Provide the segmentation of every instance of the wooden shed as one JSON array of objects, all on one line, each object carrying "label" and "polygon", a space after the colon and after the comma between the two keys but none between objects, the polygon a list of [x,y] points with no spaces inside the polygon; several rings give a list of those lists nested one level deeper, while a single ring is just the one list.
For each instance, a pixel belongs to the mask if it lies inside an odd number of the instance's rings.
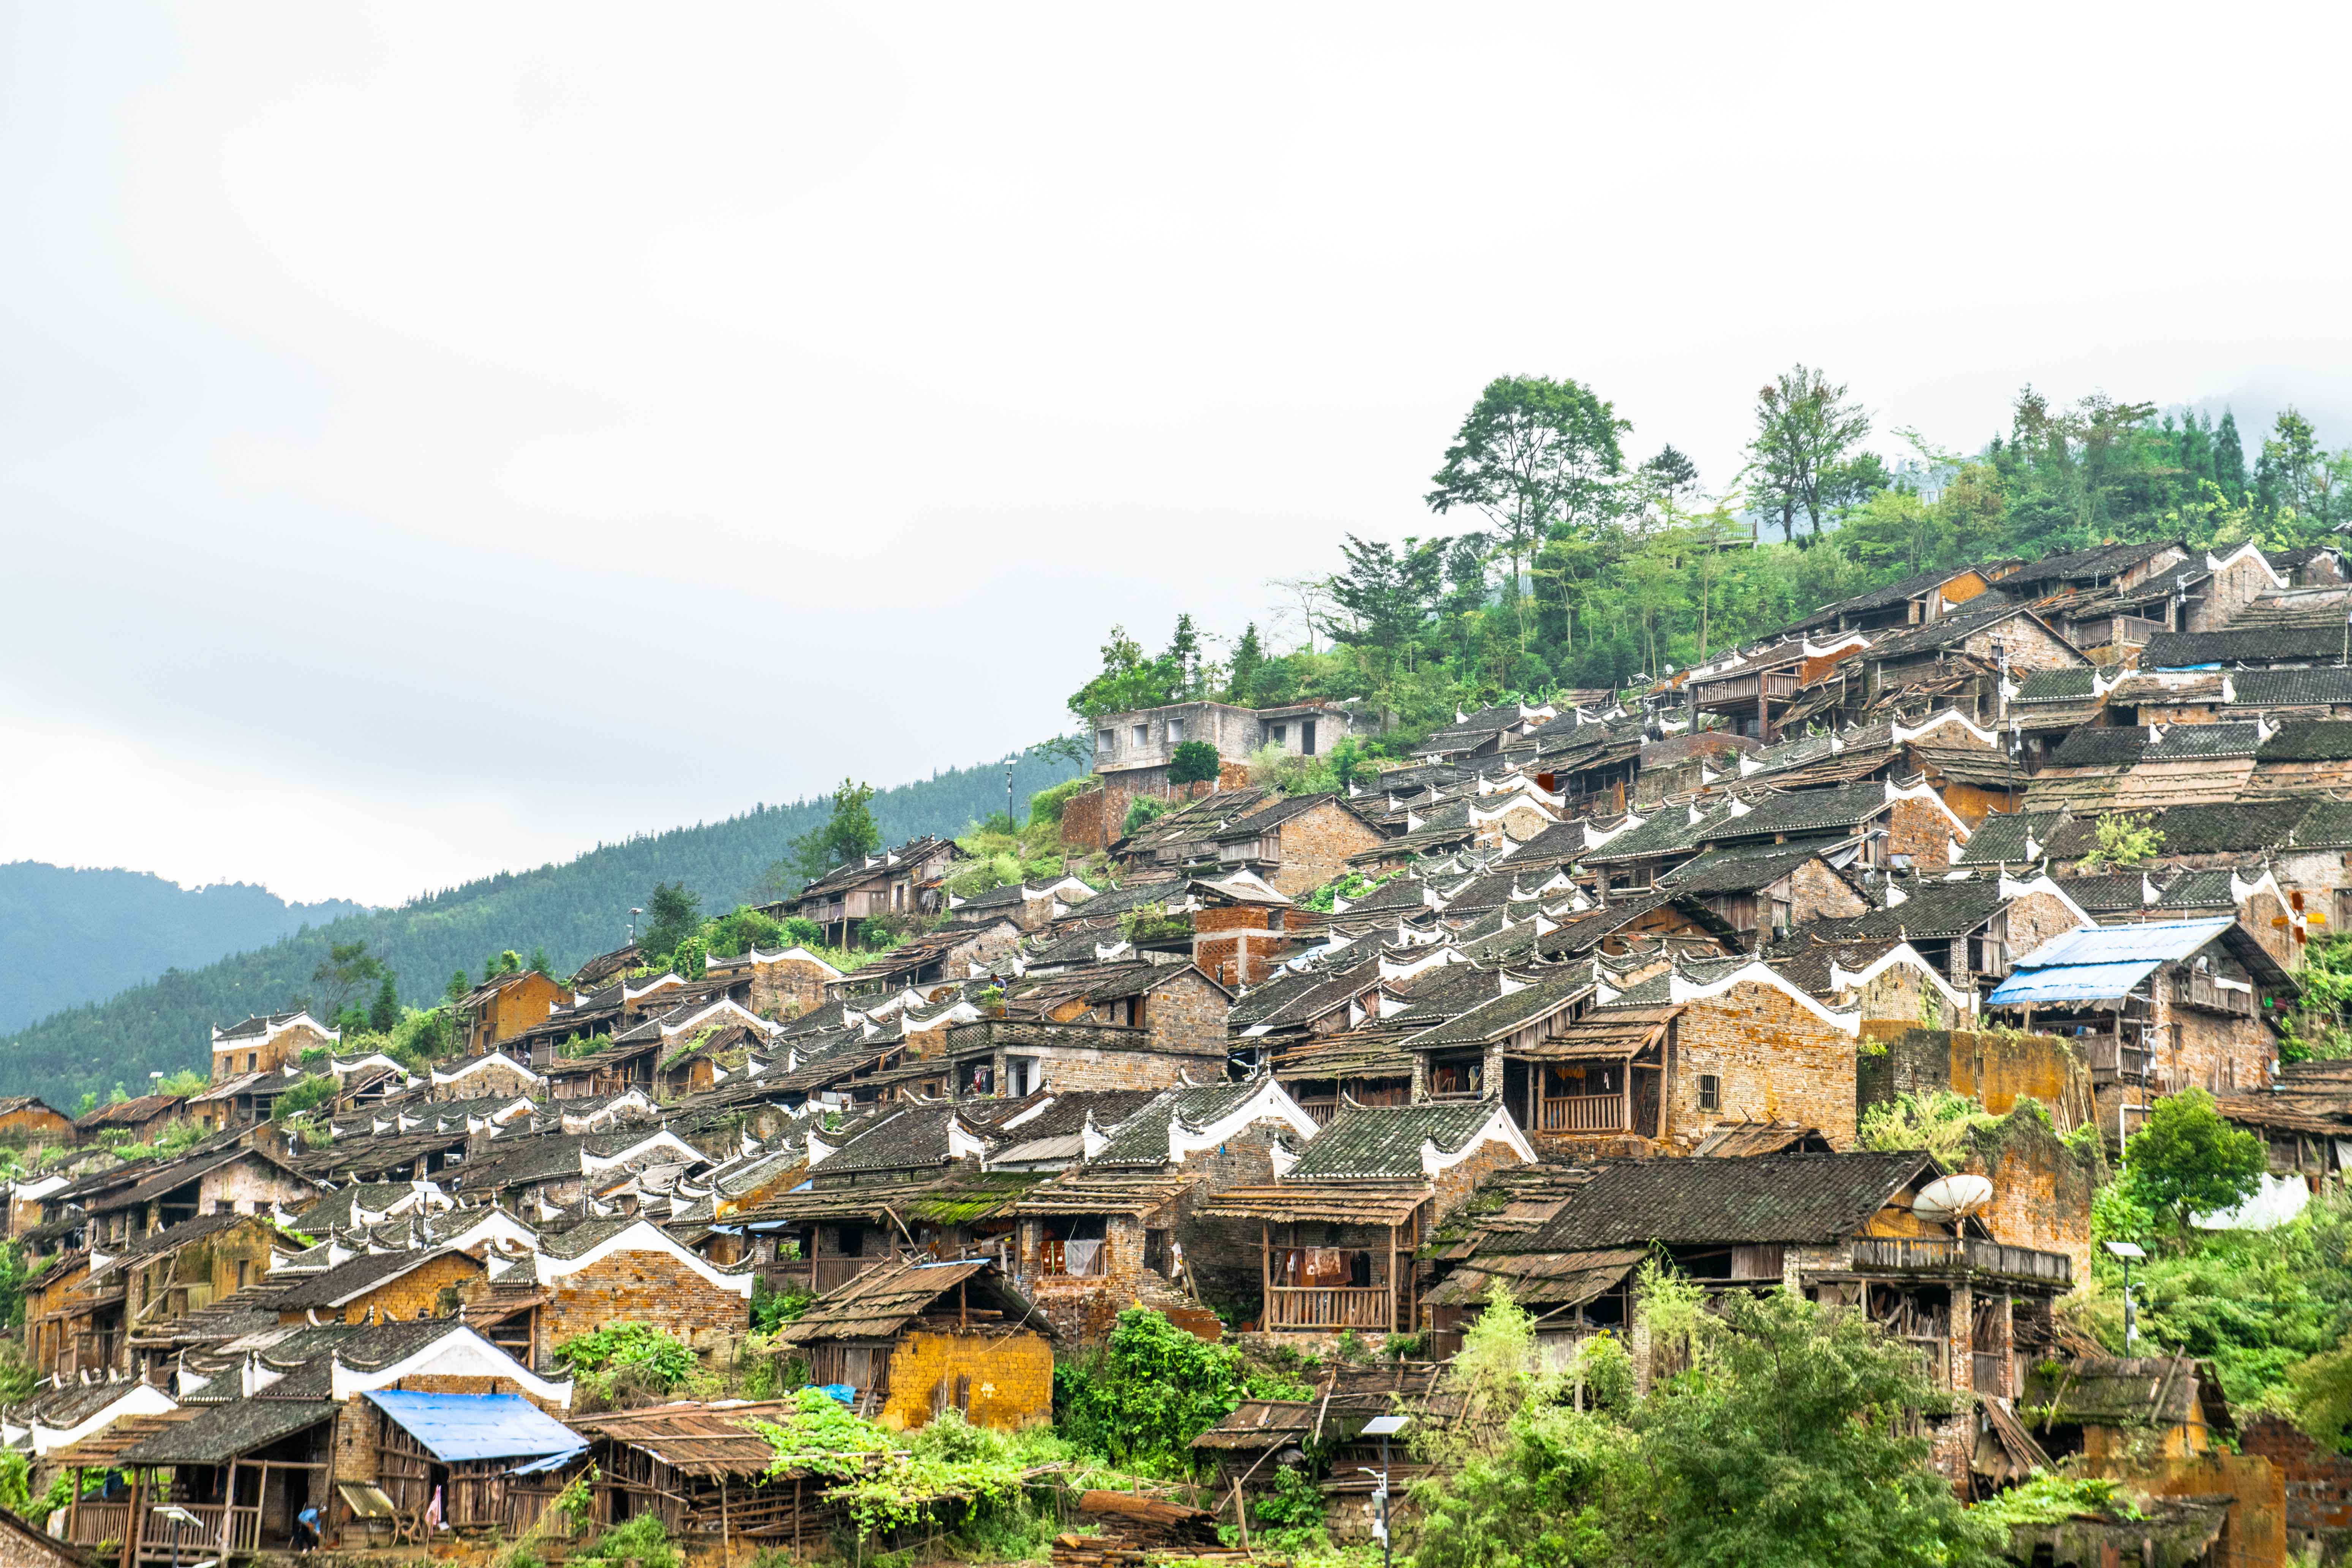
[{"label": "wooden shed", "polygon": [[992,1258],[938,1262],[905,1261],[872,1268],[823,1297],[779,1336],[809,1356],[814,1382],[853,1388],[856,1408],[898,1429],[918,1428],[951,1405],[976,1425],[1010,1429],[1051,1417],[1053,1330]]},{"label": "wooden shed", "polygon": [[671,1536],[717,1537],[725,1547],[742,1538],[771,1547],[824,1542],[834,1521],[824,1480],[794,1468],[773,1474],[779,1456],[756,1424],[782,1422],[796,1410],[792,1402],[730,1402],[715,1405],[679,1401],[642,1409],[572,1417],[570,1425],[589,1442],[598,1478],[594,1484],[594,1519],[604,1527],[646,1513],[658,1514]]}]

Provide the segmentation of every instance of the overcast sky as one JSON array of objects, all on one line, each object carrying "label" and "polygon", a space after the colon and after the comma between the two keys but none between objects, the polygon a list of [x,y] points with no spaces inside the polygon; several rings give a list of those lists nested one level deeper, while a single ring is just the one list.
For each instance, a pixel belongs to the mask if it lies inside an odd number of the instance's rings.
[{"label": "overcast sky", "polygon": [[1636,457],[1671,439],[1719,484],[1736,468],[1757,384],[1795,359],[1826,365],[1892,427],[1971,447],[2000,427],[2014,390],[2235,404],[2246,424],[2292,399],[2347,438],[2343,10],[1853,6],[1187,7],[84,5],[32,0],[0,11],[0,854],[375,901],[823,788],[846,772],[890,784],[1050,735],[1113,619],[1157,647],[1180,607],[1224,634],[1267,607],[1266,578],[1328,568],[1338,534],[1430,532],[1419,498],[1460,413],[1496,373],[1578,376],[1633,420]]}]

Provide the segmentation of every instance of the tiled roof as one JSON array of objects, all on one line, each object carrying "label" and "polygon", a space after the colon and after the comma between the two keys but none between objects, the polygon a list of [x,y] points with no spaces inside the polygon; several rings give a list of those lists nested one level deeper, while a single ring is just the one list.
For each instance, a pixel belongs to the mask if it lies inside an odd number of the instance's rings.
[{"label": "tiled roof", "polygon": [[2013,616],[2032,614],[2021,605],[1989,594],[1970,602],[1957,612],[1932,623],[1885,636],[1859,656],[1862,659],[1876,663],[1944,650]]},{"label": "tiled roof", "polygon": [[2055,811],[1989,814],[1977,827],[1959,858],[1962,865],[2018,864],[2027,859],[2026,847],[2029,837],[2047,853],[2054,835],[2070,822],[2064,813]]},{"label": "tiled roof", "polygon": [[1997,879],[1972,879],[1962,881],[1930,880],[1904,885],[1904,900],[1857,917],[1818,921],[1806,929],[1830,939],[1875,938],[1940,939],[1964,935],[1978,929],[2003,909],[2008,900],[2001,897]]},{"label": "tiled roof", "polygon": [[[2141,753],[2142,765],[2159,763],[2254,756],[2260,743],[2259,726],[2252,721],[2203,723],[2176,724],[2165,728],[2160,740]],[[2352,724],[2345,725],[2346,731],[2352,734]]]},{"label": "tiled roof", "polygon": [[2284,722],[2256,753],[2260,762],[2310,762],[2352,760],[2352,721],[2307,720]]},{"label": "tiled roof", "polygon": [[2074,730],[2047,759],[2048,766],[2061,768],[2087,767],[2126,767],[2137,763],[2151,744],[2147,728],[2136,725],[2124,727],[2085,726]]},{"label": "tiled roof", "polygon": [[1496,1251],[1568,1251],[1638,1245],[1769,1244],[1835,1245],[1853,1237],[1913,1179],[1936,1173],[1931,1157],[1921,1152],[1766,1154],[1744,1159],[1674,1159],[1629,1162],[1599,1170],[1554,1219],[1514,1243],[1488,1244]]},{"label": "tiled roof", "polygon": [[1658,886],[1682,893],[1753,892],[1780,879],[1811,858],[1852,846],[1852,839],[1828,837],[1781,843],[1766,842],[1709,848],[1701,856],[1660,877]]},{"label": "tiled roof", "polygon": [[2293,668],[2233,671],[2231,676],[2234,707],[2279,707],[2352,704],[2352,668],[2331,664]]},{"label": "tiled roof", "polygon": [[[1569,973],[1547,976],[1490,999],[1407,1040],[1412,1049],[1479,1043],[1510,1034],[1570,1004],[1595,987],[1589,965],[1573,965]],[[1486,976],[1489,984],[1500,989],[1500,976]]]},{"label": "tiled roof", "polygon": [[2019,683],[2017,695],[2011,699],[2012,703],[2078,702],[2090,700],[2094,695],[2094,681],[2099,671],[2088,665],[2031,671]]},{"label": "tiled roof", "polygon": [[1790,630],[1826,625],[1843,615],[1854,614],[1897,604],[1923,595],[1973,571],[1990,574],[2013,562],[2006,558],[1971,565],[1956,566],[1919,573],[1822,607],[1809,617],[1790,624]]},{"label": "tiled roof", "polygon": [[[1265,1086],[1262,1079],[1240,1082],[1171,1089],[1149,1097],[1149,1102],[1119,1121],[1108,1142],[1087,1163],[1088,1166],[1159,1166],[1168,1160],[1170,1125],[1177,1117],[1195,1127],[1213,1122],[1243,1104]],[[1097,1113],[1097,1127],[1115,1125]]]},{"label": "tiled roof", "polygon": [[2148,906],[2145,896],[2148,879],[2142,871],[2061,878],[2058,884],[2083,910],[2094,915],[2136,912]]},{"label": "tiled roof", "polygon": [[1769,795],[1756,803],[1746,815],[1727,816],[1699,831],[1699,838],[1708,842],[1737,839],[1780,833],[1809,833],[1857,826],[1888,809],[1887,791],[1879,781],[1867,780],[1830,789],[1804,791]]},{"label": "tiled roof", "polygon": [[1622,831],[1605,844],[1584,853],[1583,859],[1590,864],[1608,864],[1696,849],[1702,837],[1727,818],[1727,806],[1702,807],[1698,824],[1690,822],[1690,809],[1681,805],[1662,805],[1642,826]]},{"label": "tiled roof", "polygon": [[1499,1102],[1485,1100],[1390,1107],[1344,1106],[1313,1140],[1285,1182],[1290,1184],[1325,1180],[1419,1180],[1423,1177],[1423,1147],[1426,1141],[1446,1153],[1458,1152],[1493,1117]]},{"label": "tiled roof", "polygon": [[949,1127],[957,1113],[954,1105],[912,1106],[897,1111],[848,1142],[814,1169],[813,1175],[820,1180],[862,1171],[901,1170],[940,1165],[950,1160]]},{"label": "tiled roof", "polygon": [[2315,626],[2284,626],[2189,633],[2161,633],[2152,636],[2140,655],[2140,668],[2148,669],[2240,663],[2259,664],[2278,661],[2334,662],[2341,658],[2345,627],[2338,622]]},{"label": "tiled roof", "polygon": [[2177,541],[2101,545],[2028,562],[1999,586],[2012,596],[2053,581],[2113,577],[2170,549],[2180,548]]},{"label": "tiled roof", "polygon": [[207,1407],[192,1418],[173,1424],[123,1452],[119,1458],[124,1465],[154,1466],[218,1465],[335,1417],[342,1406],[331,1399],[294,1399],[262,1396]]},{"label": "tiled roof", "polygon": [[437,1251],[412,1251],[360,1255],[333,1268],[303,1280],[278,1299],[278,1306],[287,1310],[335,1307],[404,1275],[445,1253]]}]

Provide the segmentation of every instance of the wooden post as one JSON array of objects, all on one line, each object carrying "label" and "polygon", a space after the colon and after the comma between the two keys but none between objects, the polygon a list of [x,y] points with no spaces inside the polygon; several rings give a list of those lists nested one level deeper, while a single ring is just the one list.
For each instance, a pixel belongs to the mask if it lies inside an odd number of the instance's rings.
[{"label": "wooden post", "polygon": [[142,1498],[146,1484],[134,1471],[131,1489],[122,1542],[121,1547],[121,1562],[123,1568],[136,1568],[138,1546],[142,1519]]},{"label": "wooden post", "polygon": [[1262,1296],[1261,1331],[1271,1333],[1273,1310],[1270,1251],[1270,1222],[1262,1220],[1261,1226],[1262,1250]]},{"label": "wooden post", "polygon": [[729,1500],[728,1477],[722,1472],[720,1479],[720,1508],[722,1543],[722,1560],[731,1565],[731,1535],[728,1503]]},{"label": "wooden post", "polygon": [[1388,1266],[1386,1278],[1387,1294],[1385,1315],[1391,1334],[1397,1332],[1397,1310],[1400,1281],[1397,1275],[1398,1240],[1399,1225],[1392,1223],[1389,1227]]},{"label": "wooden post", "polygon": [[793,1551],[796,1559],[801,1550],[802,1515],[802,1479],[796,1472],[793,1481]]}]

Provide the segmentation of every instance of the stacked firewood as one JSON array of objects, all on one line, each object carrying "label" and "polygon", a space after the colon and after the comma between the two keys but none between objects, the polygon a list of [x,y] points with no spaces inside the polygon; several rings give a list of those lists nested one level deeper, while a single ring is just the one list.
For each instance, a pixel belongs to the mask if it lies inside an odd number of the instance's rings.
[{"label": "stacked firewood", "polygon": [[1171,1563],[1255,1563],[1284,1568],[1287,1560],[1267,1558],[1220,1545],[1213,1515],[1208,1511],[1169,1501],[1107,1491],[1087,1491],[1078,1500],[1079,1511],[1101,1521],[1102,1531],[1092,1536],[1067,1532],[1055,1538],[1051,1553],[1054,1568],[1154,1568]]}]

